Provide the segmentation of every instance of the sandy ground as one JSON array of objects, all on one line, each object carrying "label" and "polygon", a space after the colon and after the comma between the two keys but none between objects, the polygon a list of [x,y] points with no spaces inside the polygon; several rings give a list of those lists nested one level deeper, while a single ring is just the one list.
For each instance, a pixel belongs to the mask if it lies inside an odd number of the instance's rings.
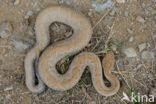
[{"label": "sandy ground", "polygon": [[[100,9],[98,5],[93,6],[94,3],[104,4],[108,2],[100,2],[103,0],[91,0],[95,2],[90,2],[90,0],[0,0],[0,104],[69,104],[131,104],[126,101],[121,101],[123,91],[124,93],[130,94],[133,92],[139,93],[143,95],[150,95],[151,93],[156,96],[156,67],[155,63],[156,51],[156,0],[120,0],[125,2],[121,3],[116,1],[121,1],[119,0],[112,0],[111,5],[109,4],[104,8]],[[88,45],[83,51],[90,51],[95,53],[102,58],[107,50],[113,50],[116,54],[116,66],[113,72],[120,79],[121,85],[119,92],[115,95],[107,98],[98,94],[94,88],[91,79],[90,71],[86,70],[78,84],[70,90],[62,92],[52,90],[48,88],[44,93],[38,94],[31,93],[27,88],[25,84],[25,73],[23,64],[24,60],[26,54],[29,50],[35,43],[35,39],[34,26],[36,17],[39,12],[43,9],[49,6],[55,5],[57,4],[66,5],[81,12],[85,14],[92,24],[94,31],[91,41]],[[51,39],[51,43],[55,42],[68,37],[71,32],[71,28],[59,23],[55,23],[50,27]],[[72,59],[72,57],[62,61],[58,67],[61,67],[60,73],[64,73]],[[142,104],[133,102],[132,104],[137,104]]]}]

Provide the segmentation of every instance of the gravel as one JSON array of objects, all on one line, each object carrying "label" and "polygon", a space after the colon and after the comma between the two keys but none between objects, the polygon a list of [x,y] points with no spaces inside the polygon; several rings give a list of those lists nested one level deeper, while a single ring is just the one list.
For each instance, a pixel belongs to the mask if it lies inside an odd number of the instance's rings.
[{"label": "gravel", "polygon": [[141,54],[142,59],[144,59],[148,61],[149,61],[155,58],[154,55],[154,53],[150,51],[143,51]]},{"label": "gravel", "polygon": [[14,0],[14,4],[15,6],[20,4],[20,0]]},{"label": "gravel", "polygon": [[27,19],[31,16],[33,15],[33,11],[28,11],[25,17],[23,18]]},{"label": "gravel", "polygon": [[145,19],[143,17],[139,16],[137,16],[136,20],[141,23],[145,23]]},{"label": "gravel", "polygon": [[127,1],[125,0],[116,0],[117,3],[125,3]]},{"label": "gravel", "polygon": [[6,21],[5,21],[1,23],[0,24],[0,38],[4,38],[4,39],[9,37],[9,35],[10,37],[13,31],[13,28],[10,22]]},{"label": "gravel", "polygon": [[11,40],[11,43],[17,53],[24,53],[33,45],[31,43],[24,40],[21,40],[14,38]]},{"label": "gravel", "polygon": [[113,1],[111,0],[91,0],[92,2],[92,7],[98,12],[104,11],[104,10],[112,7],[113,5]]},{"label": "gravel", "polygon": [[127,49],[123,49],[122,52],[129,58],[136,57],[137,55],[137,54],[134,48],[125,48]]},{"label": "gravel", "polygon": [[128,27],[127,31],[130,35],[131,34],[134,32],[129,28]]},{"label": "gravel", "polygon": [[143,43],[139,45],[138,44],[139,52],[142,52],[146,47],[147,49],[147,44],[145,43]]},{"label": "gravel", "polygon": [[134,41],[134,37],[131,36],[129,39],[129,42],[133,42]]}]

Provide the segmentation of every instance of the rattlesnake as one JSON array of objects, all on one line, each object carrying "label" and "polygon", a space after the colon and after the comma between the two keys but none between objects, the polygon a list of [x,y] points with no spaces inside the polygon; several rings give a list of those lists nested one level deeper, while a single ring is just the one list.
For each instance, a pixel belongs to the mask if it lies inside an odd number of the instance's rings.
[{"label": "rattlesnake", "polygon": [[[45,85],[46,85],[51,88],[56,90],[63,91],[67,90],[73,87],[78,82],[81,77],[83,73],[85,68],[88,66],[90,70],[93,84],[98,93],[99,93],[104,96],[109,96],[114,95],[118,91],[120,86],[119,81],[115,76],[111,74],[111,70],[113,69],[115,61],[113,52],[108,52],[102,62],[102,65],[98,56],[93,53],[89,52],[83,52],[75,56],[66,73],[62,75],[57,72],[56,67],[57,62],[63,58],[68,55],[72,55],[77,53],[87,45],[91,38],[92,33],[92,28],[90,23],[86,17],[82,14],[67,7],[61,6],[54,6],[44,9],[37,17],[35,27],[36,38],[37,42],[35,46],[30,50],[26,56],[25,61],[26,84],[30,91],[37,93],[39,93],[45,90]],[[49,45],[50,41],[49,30],[49,26],[55,22],[60,22],[68,25],[72,27],[74,32],[72,36],[64,40],[55,43],[51,45]],[[105,76],[111,84],[110,88],[106,86],[103,81],[103,72]],[[35,84],[35,75],[38,80],[38,84]],[[102,70],[102,66],[103,66],[104,70]]]}]

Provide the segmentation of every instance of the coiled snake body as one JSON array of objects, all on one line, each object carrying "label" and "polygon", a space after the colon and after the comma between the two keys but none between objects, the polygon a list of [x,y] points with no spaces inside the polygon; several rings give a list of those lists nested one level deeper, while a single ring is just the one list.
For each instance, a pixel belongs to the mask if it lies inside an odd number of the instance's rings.
[{"label": "coiled snake body", "polygon": [[[104,96],[109,96],[114,95],[118,91],[120,86],[119,81],[115,76],[111,74],[111,72],[112,68],[113,70],[115,58],[114,60],[114,55],[112,52],[108,52],[104,59],[103,58],[102,65],[98,57],[93,53],[87,52],[83,52],[77,55],[73,60],[68,70],[65,74],[62,75],[57,72],[56,67],[57,62],[63,58],[68,55],[74,54],[78,52],[82,49],[87,45],[91,38],[92,32],[92,28],[90,23],[86,17],[80,13],[69,8],[61,6],[52,6],[54,7],[49,7],[43,10],[38,16],[36,20],[35,29],[36,34],[37,42],[34,48],[30,50],[26,56],[25,61],[26,84],[30,91],[38,93],[44,91],[46,85],[51,88],[57,90],[62,91],[67,90],[71,88],[78,82],[81,77],[83,73],[85,68],[88,66],[90,70],[93,84],[98,93],[99,93]],[[60,22],[68,25],[72,27],[74,32],[72,36],[67,39],[57,42],[49,46],[48,46],[50,41],[49,30],[49,26],[55,22]],[[110,82],[112,87],[108,87],[104,84],[103,79],[103,71],[105,76]],[[35,76],[36,76],[38,80],[38,84],[35,84]]]}]

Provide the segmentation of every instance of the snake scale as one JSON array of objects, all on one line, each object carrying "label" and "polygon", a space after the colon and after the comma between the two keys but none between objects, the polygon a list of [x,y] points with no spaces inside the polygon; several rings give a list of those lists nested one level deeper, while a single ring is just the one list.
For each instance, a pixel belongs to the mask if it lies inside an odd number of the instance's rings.
[{"label": "snake scale", "polygon": [[[36,40],[36,44],[28,53],[25,58],[25,64],[26,84],[29,90],[35,93],[40,93],[45,90],[45,86],[47,86],[55,90],[64,91],[70,89],[75,85],[77,84],[81,77],[86,67],[88,66],[91,73],[92,79],[93,84],[98,93],[104,96],[111,96],[117,93],[120,87],[120,84],[118,79],[111,72],[114,66],[115,61],[113,52],[108,52],[103,60],[101,65],[100,60],[96,54],[89,52],[83,52],[74,57],[74,58],[69,67],[69,68],[65,74],[59,74],[57,70],[56,69],[56,64],[63,58],[67,56],[72,54],[72,55],[77,53],[87,45],[91,38],[91,36],[93,32],[91,25],[89,21],[84,15],[77,11],[76,11],[64,6],[51,6],[53,7],[48,7],[41,12],[37,17],[35,27]],[[50,44],[49,26],[54,22],[58,22],[63,23],[72,27],[73,31],[73,35],[70,37],[52,44]],[[108,87],[104,84],[103,78],[103,74],[111,84],[111,85],[112,86]],[[37,82],[36,84],[36,80],[37,78]]]}]

